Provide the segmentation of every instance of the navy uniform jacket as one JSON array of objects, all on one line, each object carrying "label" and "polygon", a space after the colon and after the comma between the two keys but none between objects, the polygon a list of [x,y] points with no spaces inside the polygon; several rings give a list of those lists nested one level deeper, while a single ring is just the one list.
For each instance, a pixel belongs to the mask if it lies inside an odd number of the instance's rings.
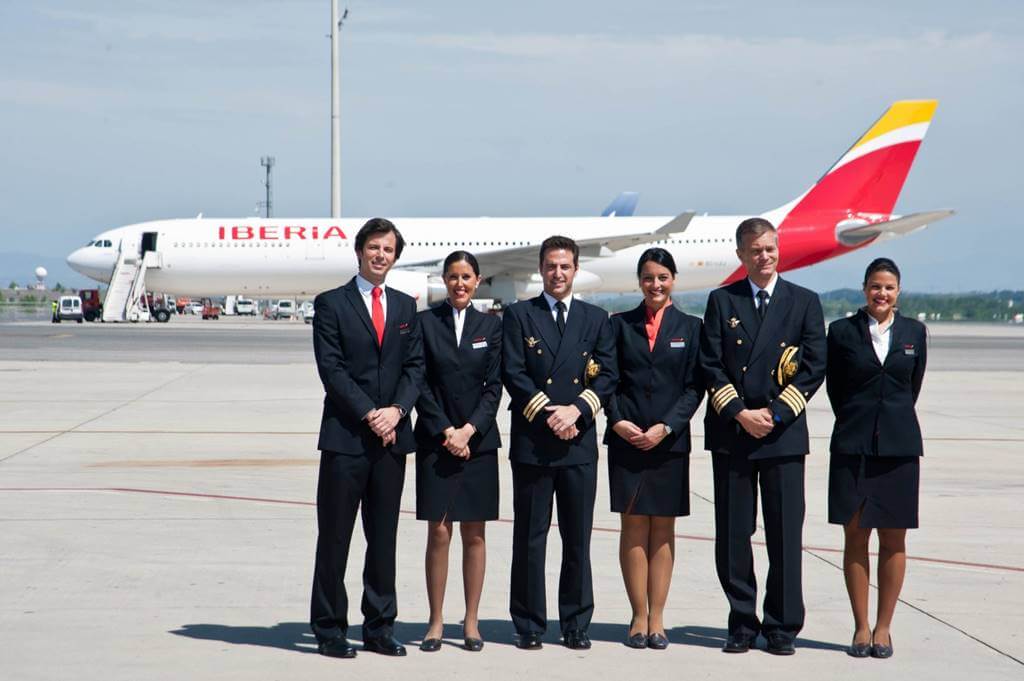
[{"label": "navy uniform jacket", "polygon": [[698,318],[684,313],[671,304],[665,309],[652,352],[647,338],[645,305],[641,303],[637,308],[611,317],[616,344],[619,383],[606,409],[608,424],[605,434],[605,442],[611,450],[635,451],[634,447],[613,431],[611,426],[621,420],[628,420],[644,430],[657,423],[664,423],[672,430],[651,453],[689,453],[691,449],[689,424],[703,397],[704,390],[698,363],[701,322]]},{"label": "navy uniform jacket", "polygon": [[[807,402],[824,381],[826,358],[825,330],[822,309],[817,294],[779,278],[768,305],[766,318],[760,325],[749,281],[745,278],[712,292],[709,297],[701,342],[701,362],[709,395],[709,407],[705,419],[705,448],[711,451],[747,456],[750,460],[808,454],[809,448],[805,410]],[[743,409],[771,408],[775,422],[774,430],[761,440],[749,436],[734,418]],[[778,373],[794,371],[780,386]]]},{"label": "navy uniform jacket", "polygon": [[416,448],[408,414],[418,398],[423,369],[423,351],[414,298],[386,286],[387,306],[383,347],[379,346],[369,312],[353,278],[344,286],[319,294],[314,302],[313,342],[318,372],[326,392],[323,409],[318,449],[356,456],[382,450],[380,438],[373,433],[362,417],[371,410],[398,404],[407,415],[400,421],[396,430],[396,441],[389,449],[395,453],[408,453]]},{"label": "navy uniform jacket", "polygon": [[923,452],[921,431],[914,407],[922,385],[926,363],[927,328],[916,320],[896,315],[890,330],[890,349],[883,364],[879,362],[870,338],[868,314],[863,309],[852,317],[835,321],[828,328],[827,392],[836,418],[831,440],[831,452],[835,454],[894,456],[921,456]]},{"label": "navy uniform jacket", "polygon": [[470,306],[466,310],[461,342],[456,346],[453,309],[449,303],[437,307],[421,312],[419,318],[424,343],[425,365],[424,380],[417,405],[417,418],[415,429],[417,448],[421,450],[443,450],[444,432],[449,427],[458,428],[470,422],[478,432],[469,440],[472,453],[497,449],[502,445],[495,419],[501,396],[501,322],[498,317],[484,314]]},{"label": "navy uniform jacket", "polygon": [[[569,308],[564,336],[560,335],[545,297],[541,296],[512,305],[505,310],[503,324],[503,381],[510,396],[511,424],[510,460],[519,463],[560,466],[594,462],[597,457],[595,416],[611,396],[617,379],[614,339],[607,313],[600,308],[574,297]],[[569,442],[558,439],[546,424],[547,412],[543,408],[549,405],[576,405],[582,415],[576,424],[580,434]],[[597,373],[587,381],[587,363],[596,363]]]}]

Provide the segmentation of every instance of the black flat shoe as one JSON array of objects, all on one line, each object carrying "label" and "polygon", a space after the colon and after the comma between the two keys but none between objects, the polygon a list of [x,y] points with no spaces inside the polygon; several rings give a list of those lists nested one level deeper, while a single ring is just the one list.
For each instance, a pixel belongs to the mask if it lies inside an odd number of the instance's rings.
[{"label": "black flat shoe", "polygon": [[846,651],[849,656],[857,658],[865,658],[871,655],[872,643],[857,643],[854,639]]},{"label": "black flat shoe", "polygon": [[422,641],[419,647],[420,651],[427,652],[435,652],[441,649],[442,642],[440,638],[427,638]]},{"label": "black flat shoe", "polygon": [[534,633],[528,634],[520,634],[515,644],[517,648],[525,650],[534,650],[542,648],[541,635]]},{"label": "black flat shoe", "polygon": [[882,659],[887,659],[893,656],[893,652],[892,637],[890,633],[889,644],[885,645],[877,643],[872,643],[870,649],[870,655],[875,658]]},{"label": "black flat shoe", "polygon": [[642,633],[637,633],[628,637],[624,643],[628,647],[635,649],[643,649],[647,647],[647,635]]},{"label": "black flat shoe", "polygon": [[657,650],[663,650],[667,648],[669,644],[668,639],[662,634],[658,633],[654,633],[647,636],[646,647]]},{"label": "black flat shoe", "polygon": [[343,658],[354,658],[357,653],[356,649],[344,638],[337,638],[318,642],[318,650],[319,654],[330,657]]},{"label": "black flat shoe", "polygon": [[484,641],[478,638],[466,637],[464,639],[464,646],[466,650],[473,652],[477,652],[481,651],[484,645]]},{"label": "black flat shoe", "polygon": [[767,644],[766,649],[768,653],[775,655],[786,656],[795,654],[795,647],[793,641],[782,634],[773,633],[766,636]]},{"label": "black flat shoe", "polygon": [[579,630],[570,630],[563,634],[564,645],[568,648],[578,650],[586,650],[591,648],[591,642],[587,632]]},{"label": "black flat shoe", "polygon": [[722,648],[722,652],[729,653],[744,653],[748,652],[754,641],[755,636],[743,634],[730,634]]},{"label": "black flat shoe", "polygon": [[363,650],[389,656],[405,656],[407,653],[405,647],[393,636],[390,635],[377,638],[364,640]]}]

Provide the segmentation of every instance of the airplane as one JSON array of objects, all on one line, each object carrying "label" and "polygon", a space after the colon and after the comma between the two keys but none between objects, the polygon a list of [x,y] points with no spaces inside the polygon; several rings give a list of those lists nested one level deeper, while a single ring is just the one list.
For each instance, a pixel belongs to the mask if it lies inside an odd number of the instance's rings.
[{"label": "airplane", "polygon": [[[626,191],[598,216],[567,218],[394,218],[407,245],[386,283],[415,297],[421,308],[444,299],[445,291],[439,272],[446,254],[460,248],[476,254],[485,280],[476,295],[506,302],[539,294],[538,245],[555,233],[574,238],[581,247],[580,268],[573,287],[577,293],[635,292],[635,265],[642,250],[655,244],[670,250],[679,268],[676,290],[699,290],[726,284],[743,277],[735,251],[734,230],[749,215],[708,216],[687,212],[674,216],[635,216],[638,195]],[[67,263],[78,272],[109,286],[103,318],[118,321],[143,316],[145,289],[192,296],[239,294],[254,298],[309,297],[347,281],[357,270],[353,239],[365,218],[203,218],[148,221],[104,231],[68,256]],[[899,216],[892,211],[937,107],[937,100],[898,100],[804,193],[780,207],[760,214],[779,228],[780,273],[801,268],[858,250],[875,242],[910,234],[953,214],[953,210],[938,210]]]}]

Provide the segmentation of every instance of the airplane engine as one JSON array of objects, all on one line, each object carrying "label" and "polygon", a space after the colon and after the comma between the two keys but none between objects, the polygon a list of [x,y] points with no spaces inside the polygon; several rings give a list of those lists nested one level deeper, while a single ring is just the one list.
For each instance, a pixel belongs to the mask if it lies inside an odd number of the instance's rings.
[{"label": "airplane engine", "polygon": [[393,270],[387,275],[386,284],[413,297],[416,301],[418,311],[428,309],[430,302],[430,289],[429,274],[425,272],[418,272]]}]

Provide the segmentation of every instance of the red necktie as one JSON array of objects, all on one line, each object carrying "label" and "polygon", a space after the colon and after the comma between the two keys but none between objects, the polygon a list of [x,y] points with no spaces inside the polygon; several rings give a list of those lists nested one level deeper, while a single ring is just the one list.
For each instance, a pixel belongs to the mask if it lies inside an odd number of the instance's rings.
[{"label": "red necktie", "polygon": [[382,290],[379,286],[372,289],[372,320],[377,336],[379,346],[382,346],[385,322],[385,317],[381,301]]}]

